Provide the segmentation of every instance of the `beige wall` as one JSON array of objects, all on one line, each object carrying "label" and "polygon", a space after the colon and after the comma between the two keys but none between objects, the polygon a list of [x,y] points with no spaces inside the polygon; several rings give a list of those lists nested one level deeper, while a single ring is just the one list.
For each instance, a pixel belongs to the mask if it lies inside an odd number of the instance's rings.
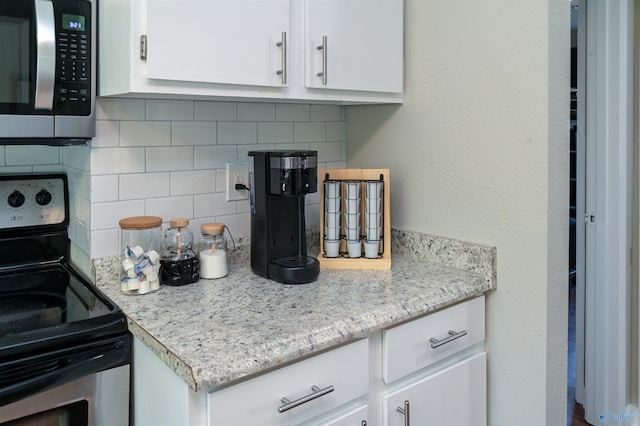
[{"label": "beige wall", "polygon": [[494,245],[498,247],[498,290],[487,298],[487,323],[489,421],[491,425],[564,424],[566,409],[566,360],[568,215],[569,3],[550,0],[405,0],[405,103],[401,106],[360,106],[347,108],[348,167],[390,167],[393,227]]}]

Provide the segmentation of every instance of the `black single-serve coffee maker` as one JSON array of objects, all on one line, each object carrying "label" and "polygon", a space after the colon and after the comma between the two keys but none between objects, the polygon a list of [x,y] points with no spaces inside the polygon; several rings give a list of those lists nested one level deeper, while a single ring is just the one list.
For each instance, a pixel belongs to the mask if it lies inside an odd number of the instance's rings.
[{"label": "black single-serve coffee maker", "polygon": [[254,273],[281,283],[290,284],[301,284],[315,281],[319,275],[320,267],[318,260],[307,255],[305,221],[305,194],[317,192],[317,151],[249,151],[251,222],[251,266]]}]

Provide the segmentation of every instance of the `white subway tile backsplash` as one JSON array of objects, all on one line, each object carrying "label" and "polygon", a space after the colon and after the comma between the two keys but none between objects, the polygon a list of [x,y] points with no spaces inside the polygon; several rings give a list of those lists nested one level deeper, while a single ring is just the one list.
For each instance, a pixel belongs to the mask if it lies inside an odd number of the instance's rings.
[{"label": "white subway tile backsplash", "polygon": [[31,172],[36,173],[52,173],[63,172],[66,170],[65,169],[62,165],[58,164],[52,164],[50,165],[35,165],[31,167]]},{"label": "white subway tile backsplash", "polygon": [[3,166],[5,167],[0,167],[0,173],[6,174],[13,173],[31,173],[35,170],[35,166]]},{"label": "white subway tile backsplash", "polygon": [[[159,215],[167,222],[174,217],[195,217],[192,223],[196,233],[200,223],[218,221],[227,224],[236,238],[250,235],[249,204],[248,200],[225,202],[226,163],[250,160],[246,154],[251,150],[278,149],[302,150],[313,149],[319,152],[320,167],[337,168],[346,167],[346,108],[342,106],[322,105],[143,99],[99,98],[97,104],[96,136],[89,142],[89,147],[0,146],[0,173],[47,171],[63,171],[67,173],[72,194],[70,232],[75,257],[90,266],[89,259],[119,254],[119,220],[124,217],[143,215]],[[307,225],[319,222],[319,192],[307,196]]]},{"label": "white subway tile backsplash", "polygon": [[88,146],[70,146],[68,147],[62,147],[61,150],[62,163],[66,166],[72,167],[76,169],[84,171],[88,173],[90,172],[90,160],[91,148]]},{"label": "white subway tile backsplash", "polygon": [[290,144],[277,144],[274,149],[281,150],[309,150],[310,148],[310,144],[308,143],[294,143]]},{"label": "white subway tile backsplash", "polygon": [[195,101],[195,119],[205,121],[237,121],[237,103],[233,102],[221,102]]},{"label": "white subway tile backsplash", "polygon": [[217,169],[216,172],[216,187],[214,192],[225,192],[226,190],[226,169]]},{"label": "white subway tile backsplash", "polygon": [[[229,228],[231,234],[236,241],[241,237],[250,237],[250,213],[240,213],[242,214],[224,215],[216,216],[215,221],[223,223]],[[229,256],[233,256],[233,252],[231,252]],[[231,241],[228,242],[233,246],[232,245]]]},{"label": "white subway tile backsplash", "polygon": [[87,226],[73,218],[71,218],[69,222],[68,232],[69,238],[75,242],[79,247],[88,252],[90,249],[90,233]]},{"label": "white subway tile backsplash", "polygon": [[194,148],[191,146],[186,146],[184,147],[173,147],[151,148],[147,148],[146,155],[146,171],[149,172],[170,171],[187,170],[193,170],[194,166]]},{"label": "white subway tile backsplash", "polygon": [[326,135],[326,124],[323,122],[303,122],[305,123],[296,122],[294,125],[294,142],[319,142],[327,140]]},{"label": "white subway tile backsplash", "polygon": [[276,104],[276,121],[310,121],[310,105],[306,104]]},{"label": "white subway tile backsplash", "polygon": [[100,258],[119,254],[121,249],[120,244],[120,228],[109,229],[94,231],[91,232],[91,254],[92,258]]},{"label": "white subway tile backsplash", "polygon": [[217,146],[199,146],[195,147],[195,169],[222,169],[226,168],[226,163],[233,162],[237,162],[238,158],[236,145],[225,145],[223,146],[219,145]]},{"label": "white subway tile backsplash", "polygon": [[275,149],[275,145],[271,144],[262,144],[258,145],[237,145],[238,157],[238,162],[245,162],[249,161],[248,152],[254,150],[271,150]]},{"label": "white subway tile backsplash", "polygon": [[171,132],[171,144],[175,146],[178,145],[188,146],[203,145],[215,145],[217,142],[217,126],[216,122],[206,122],[202,121],[184,122],[177,121],[172,123]]},{"label": "white subway tile backsplash", "polygon": [[98,98],[96,108],[96,116],[98,120],[119,120],[123,121],[128,120],[145,120],[145,100],[143,99],[106,98]]},{"label": "white subway tile backsplash", "polygon": [[265,122],[263,123],[258,123],[258,143],[280,143],[293,142],[293,122]]},{"label": "white subway tile backsplash", "polygon": [[194,120],[194,102],[185,100],[146,100],[146,120]]},{"label": "white subway tile backsplash", "polygon": [[96,136],[91,140],[90,144],[91,148],[118,147],[120,144],[120,121],[102,120],[96,120]]},{"label": "white subway tile backsplash", "polygon": [[170,196],[197,194],[209,193],[216,192],[216,188],[217,174],[216,170],[204,170],[200,171],[171,172],[171,189]]},{"label": "white subway tile backsplash", "polygon": [[116,174],[125,173],[140,173],[145,171],[145,148],[98,148],[91,150],[90,159],[90,169],[92,175]]},{"label": "white subway tile backsplash", "polygon": [[194,217],[208,217],[212,216],[233,214],[237,213],[237,201],[231,201],[229,202],[225,201],[225,193],[215,193],[209,194],[196,195],[194,199]]},{"label": "white subway tile backsplash", "polygon": [[318,150],[318,159],[325,162],[334,161],[338,161],[342,160],[342,142],[324,142],[320,143],[310,143],[310,150]]},{"label": "white subway tile backsplash", "polygon": [[58,164],[61,162],[60,151],[61,148],[57,147],[38,145],[33,146],[29,145],[12,145],[6,147],[5,165],[10,166],[37,165],[52,164]]},{"label": "white subway tile backsplash", "polygon": [[257,143],[257,122],[218,122],[218,144],[253,144]]},{"label": "white subway tile backsplash", "polygon": [[91,204],[89,200],[74,193],[69,193],[69,202],[70,216],[88,228],[90,226],[91,218],[90,212]]},{"label": "white subway tile backsplash", "polygon": [[328,122],[333,121],[339,121],[341,114],[341,107],[337,105],[310,105],[310,121],[324,121]]},{"label": "white subway tile backsplash", "polygon": [[250,202],[248,199],[246,200],[237,201],[237,213],[249,213],[250,211]]},{"label": "white subway tile backsplash", "polygon": [[190,219],[194,217],[193,212],[193,196],[180,196],[176,197],[168,197],[148,199],[145,202],[146,214],[162,217],[165,223],[171,220],[169,219],[182,217]]},{"label": "white subway tile backsplash", "polygon": [[124,201],[101,203],[91,203],[91,231],[113,228],[119,228],[119,220],[126,217],[145,215],[145,200],[132,200],[128,201]]},{"label": "white subway tile backsplash", "polygon": [[255,121],[270,122],[275,120],[275,104],[267,103],[239,103],[237,108],[238,114],[238,121]]},{"label": "white subway tile backsplash", "polygon": [[70,167],[66,166],[68,167],[63,167],[62,171],[66,173],[68,181],[69,192],[75,193],[87,199],[90,199],[90,175],[88,172]]},{"label": "white subway tile backsplash", "polygon": [[327,136],[327,141],[346,141],[346,122],[326,122]]},{"label": "white subway tile backsplash", "polygon": [[91,194],[90,199],[92,203],[96,203],[113,201],[117,201],[119,198],[118,185],[119,179],[119,175],[99,175],[91,177]]},{"label": "white subway tile backsplash", "polygon": [[120,146],[125,147],[167,146],[171,144],[170,122],[160,121],[124,121],[120,123]]},{"label": "white subway tile backsplash", "polygon": [[305,206],[305,222],[306,226],[316,226],[320,224],[320,208],[319,204],[312,204]]},{"label": "white subway tile backsplash", "polygon": [[170,195],[170,174],[168,173],[155,173],[127,174],[121,175],[119,179],[119,200],[143,199],[158,197],[165,197]]}]

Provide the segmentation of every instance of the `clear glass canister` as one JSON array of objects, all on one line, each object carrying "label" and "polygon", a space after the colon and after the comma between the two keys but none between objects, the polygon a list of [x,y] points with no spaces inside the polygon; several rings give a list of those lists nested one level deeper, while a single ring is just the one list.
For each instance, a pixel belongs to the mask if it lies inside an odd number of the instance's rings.
[{"label": "clear glass canister", "polygon": [[176,218],[170,220],[170,227],[165,230],[163,240],[163,250],[160,262],[160,278],[162,284],[177,286],[193,283],[199,281],[199,260],[193,248],[194,241],[193,234],[189,225],[189,219],[185,218]]},{"label": "clear glass canister", "polygon": [[137,216],[125,218],[119,221],[122,248],[120,257],[121,265],[121,275],[120,286],[122,291],[127,294],[145,294],[160,288],[159,278],[158,274],[160,265],[161,235],[162,218],[155,216]]},{"label": "clear glass canister", "polygon": [[224,233],[225,224],[221,223],[208,223],[200,225],[202,236],[199,241],[198,247],[200,263],[200,274],[201,278],[210,279],[221,278],[228,275],[228,267],[227,242]]}]

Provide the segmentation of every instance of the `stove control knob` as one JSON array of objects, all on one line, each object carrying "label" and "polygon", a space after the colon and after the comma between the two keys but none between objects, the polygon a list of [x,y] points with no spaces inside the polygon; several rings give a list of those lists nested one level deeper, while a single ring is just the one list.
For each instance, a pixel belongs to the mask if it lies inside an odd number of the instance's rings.
[{"label": "stove control knob", "polygon": [[8,203],[11,207],[16,208],[20,207],[24,204],[25,200],[25,196],[20,192],[16,190],[12,193],[9,196],[7,200]]},{"label": "stove control knob", "polygon": [[48,204],[52,201],[52,197],[51,193],[44,189],[42,189],[36,194],[35,199],[37,204],[43,206],[47,205]]}]

